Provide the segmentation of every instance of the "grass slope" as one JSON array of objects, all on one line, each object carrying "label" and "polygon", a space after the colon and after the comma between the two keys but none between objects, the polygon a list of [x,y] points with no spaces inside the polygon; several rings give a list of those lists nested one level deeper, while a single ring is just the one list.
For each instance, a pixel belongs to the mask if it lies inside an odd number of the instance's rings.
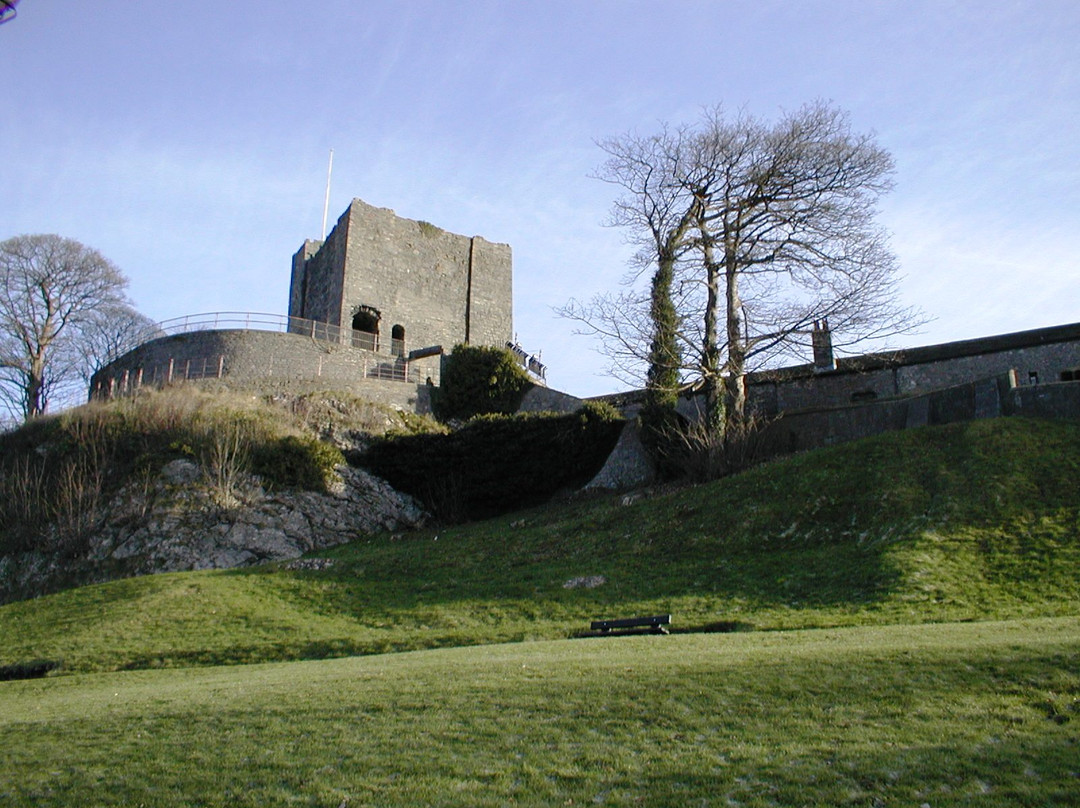
[{"label": "grass slope", "polygon": [[1074,805],[1080,776],[1080,617],[1015,621],[542,642],[299,663],[95,674],[0,684],[0,805],[23,806],[414,806],[580,805],[829,806],[931,805],[935,808]]},{"label": "grass slope", "polygon": [[[302,572],[270,567],[239,571],[152,576],[79,589],[0,608],[0,664],[62,658],[67,672],[297,659],[570,636],[594,618],[671,611],[676,627],[783,629],[869,624],[896,624],[1080,614],[1080,505],[1076,485],[1080,454],[1080,424],[1002,419],[888,434],[779,461],[726,480],[624,504],[620,498],[584,500],[448,529],[377,537],[325,553],[336,562],[330,570]],[[605,576],[607,583],[594,589],[565,589],[564,582],[581,576]]]}]

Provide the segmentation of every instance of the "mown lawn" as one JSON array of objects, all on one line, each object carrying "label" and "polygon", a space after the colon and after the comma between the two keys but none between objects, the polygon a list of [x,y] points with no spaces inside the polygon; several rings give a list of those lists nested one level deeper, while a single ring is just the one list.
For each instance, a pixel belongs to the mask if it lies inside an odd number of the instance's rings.
[{"label": "mown lawn", "polygon": [[136,805],[236,806],[603,805],[1018,806],[1074,805],[1080,789],[1080,617],[1015,621],[535,642],[308,662],[75,675],[0,684],[0,800],[3,806]]}]

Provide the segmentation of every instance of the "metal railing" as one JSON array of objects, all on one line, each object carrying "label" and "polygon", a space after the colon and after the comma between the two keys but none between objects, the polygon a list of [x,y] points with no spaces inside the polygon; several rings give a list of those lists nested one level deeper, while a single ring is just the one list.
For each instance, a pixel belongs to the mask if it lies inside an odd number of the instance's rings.
[{"label": "metal railing", "polygon": [[342,331],[336,326],[273,313],[227,311],[192,314],[163,321],[158,324],[158,328],[167,335],[187,333],[197,331],[231,329],[259,330],[306,333],[312,330],[312,326],[320,326]]},{"label": "metal railing", "polygon": [[546,381],[546,367],[540,360],[539,356],[533,356],[520,347],[516,342],[507,342],[506,347],[517,359],[521,364],[525,368],[536,378],[541,381]]},{"label": "metal railing", "polygon": [[[298,334],[323,342],[346,345],[376,353],[380,352],[379,335],[372,333],[303,318],[262,312],[207,312],[174,318],[157,323],[158,336],[168,336],[208,330],[256,330]],[[395,340],[394,348],[403,353],[405,344],[397,345]]]},{"label": "metal railing", "polygon": [[[222,353],[211,356],[188,358],[170,358],[153,364],[121,369],[97,378],[91,392],[92,398],[112,398],[118,395],[127,395],[145,387],[157,387],[189,381],[226,378],[232,375],[228,357]],[[375,357],[372,361],[365,363],[359,370],[362,378],[418,384],[424,383],[425,373],[402,360],[388,361]],[[323,377],[324,368],[320,362],[301,370],[294,369],[282,376],[280,371],[275,374],[272,359],[260,377],[270,380],[290,378],[300,381],[314,380]]]},{"label": "metal railing", "polygon": [[[406,355],[404,340],[391,339],[391,354],[381,354],[378,334],[292,316],[261,312],[244,312],[229,311],[200,313],[174,318],[158,323],[156,337],[212,330],[259,330],[302,335],[318,341],[349,346],[362,349],[381,356],[402,358]],[[546,377],[546,367],[537,355],[532,355],[525,351],[515,342],[507,342],[506,346],[535,378],[543,382]],[[380,371],[371,375],[383,378],[394,378],[393,374],[382,376]]]}]

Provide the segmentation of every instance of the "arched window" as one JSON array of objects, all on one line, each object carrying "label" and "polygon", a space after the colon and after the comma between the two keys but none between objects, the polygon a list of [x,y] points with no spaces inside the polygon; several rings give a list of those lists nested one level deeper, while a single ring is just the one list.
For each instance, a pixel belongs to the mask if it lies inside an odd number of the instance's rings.
[{"label": "arched window", "polygon": [[405,327],[399,324],[395,324],[392,329],[392,343],[391,352],[397,356],[405,356]]},{"label": "arched window", "polygon": [[354,315],[352,321],[352,346],[374,351],[378,350],[378,344],[380,313],[374,308],[367,306],[361,306]]}]

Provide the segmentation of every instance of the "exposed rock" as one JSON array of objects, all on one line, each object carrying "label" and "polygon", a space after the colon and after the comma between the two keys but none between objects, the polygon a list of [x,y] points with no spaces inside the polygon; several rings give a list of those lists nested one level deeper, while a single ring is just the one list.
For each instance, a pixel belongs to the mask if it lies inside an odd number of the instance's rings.
[{"label": "exposed rock", "polygon": [[336,564],[335,559],[325,558],[301,558],[286,562],[281,565],[281,569],[304,571],[320,571],[333,568]]},{"label": "exposed rock", "polygon": [[639,422],[635,420],[628,423],[621,432],[619,439],[604,465],[591,481],[585,486],[585,490],[603,489],[620,490],[635,488],[652,483],[655,479],[656,473],[641,440]]},{"label": "exposed rock", "polygon": [[567,581],[563,584],[563,588],[570,589],[584,588],[589,589],[601,586],[607,583],[606,577],[601,575],[576,577]]},{"label": "exposed rock", "polygon": [[158,475],[130,481],[109,504],[78,559],[43,553],[22,553],[0,558],[0,602],[40,594],[76,583],[86,583],[130,575],[189,570],[241,567],[269,561],[295,559],[309,551],[345,543],[365,534],[419,526],[427,516],[415,501],[363,470],[345,466],[337,470],[338,478],[327,493],[291,490],[265,491],[256,477],[243,475],[231,491],[215,490],[195,463],[176,459],[163,467]]},{"label": "exposed rock", "polygon": [[201,475],[198,465],[192,461],[184,459],[176,459],[166,464],[161,471],[161,477],[167,484],[179,485],[196,482]]}]

